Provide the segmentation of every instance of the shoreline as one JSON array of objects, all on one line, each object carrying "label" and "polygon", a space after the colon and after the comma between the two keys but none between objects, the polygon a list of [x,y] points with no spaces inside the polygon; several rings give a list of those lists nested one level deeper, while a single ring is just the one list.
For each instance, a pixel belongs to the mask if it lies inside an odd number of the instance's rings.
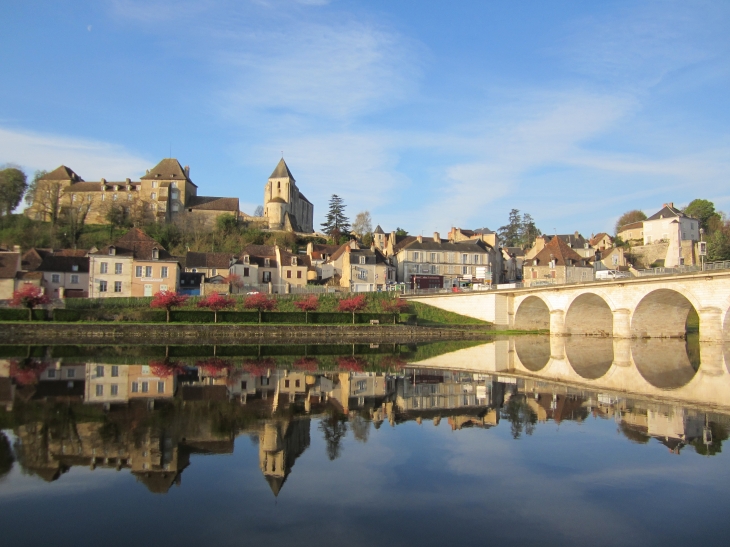
[{"label": "shoreline", "polygon": [[423,341],[491,338],[499,333],[487,327],[475,328],[471,325],[442,327],[394,325],[314,325],[216,324],[144,323],[95,323],[91,324],[24,322],[20,323],[4,323],[0,344],[61,344],[128,343],[171,344],[186,345],[191,344],[253,342],[262,343],[308,342],[349,343],[374,343],[386,341]]}]

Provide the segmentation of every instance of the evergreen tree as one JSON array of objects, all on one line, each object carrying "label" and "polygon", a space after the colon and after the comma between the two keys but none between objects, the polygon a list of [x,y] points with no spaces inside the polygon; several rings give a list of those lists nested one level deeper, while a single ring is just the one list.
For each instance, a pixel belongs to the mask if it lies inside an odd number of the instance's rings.
[{"label": "evergreen tree", "polygon": [[324,233],[331,236],[333,232],[337,231],[341,234],[345,235],[349,235],[350,227],[349,219],[345,216],[344,211],[346,206],[341,198],[334,193],[331,197],[329,204],[329,210],[326,216],[325,222],[321,224]]},{"label": "evergreen tree", "polygon": [[524,248],[531,247],[534,243],[536,238],[543,234],[536,226],[533,219],[529,213],[524,213],[522,220],[522,225],[521,242]]},{"label": "evergreen tree", "polygon": [[498,229],[498,236],[503,246],[510,247],[520,246],[522,237],[523,227],[522,218],[518,209],[512,209],[509,214],[509,221],[507,225],[503,226]]}]

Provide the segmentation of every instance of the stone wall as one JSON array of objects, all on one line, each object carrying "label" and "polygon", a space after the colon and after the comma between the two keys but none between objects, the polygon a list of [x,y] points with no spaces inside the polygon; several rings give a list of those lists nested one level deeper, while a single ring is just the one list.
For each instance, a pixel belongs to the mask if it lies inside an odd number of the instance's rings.
[{"label": "stone wall", "polygon": [[628,262],[632,264],[635,269],[643,269],[650,268],[652,264],[659,260],[665,260],[666,258],[669,247],[669,243],[655,243],[657,244],[644,245],[632,247],[630,253],[627,257]]}]

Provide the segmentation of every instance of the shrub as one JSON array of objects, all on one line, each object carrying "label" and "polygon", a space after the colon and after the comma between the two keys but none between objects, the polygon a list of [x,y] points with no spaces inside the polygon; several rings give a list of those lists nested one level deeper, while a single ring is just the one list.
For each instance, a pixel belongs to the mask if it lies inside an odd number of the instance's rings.
[{"label": "shrub", "polygon": [[258,294],[251,295],[246,298],[244,302],[244,308],[251,309],[257,309],[259,313],[259,324],[261,321],[261,311],[271,311],[277,308],[277,303],[275,299],[269,297],[262,293],[256,293]]},{"label": "shrub", "polygon": [[155,295],[150,303],[150,307],[155,308],[164,308],[167,313],[167,322],[170,323],[170,312],[172,308],[182,306],[187,300],[189,296],[170,291],[160,291]]},{"label": "shrub", "polygon": [[28,309],[28,316],[29,320],[33,320],[33,308],[50,303],[51,301],[50,297],[44,294],[41,288],[30,284],[26,284],[21,288],[14,292],[11,301],[11,305],[17,307],[24,307]]},{"label": "shrub", "polygon": [[343,312],[352,312],[352,323],[355,324],[355,313],[363,310],[367,305],[367,300],[365,295],[357,295],[349,298],[341,299],[338,304],[338,311]]},{"label": "shrub", "polygon": [[208,308],[214,312],[214,322],[217,323],[218,315],[218,311],[225,309],[234,307],[236,302],[234,298],[228,297],[217,293],[213,293],[198,301],[197,305],[199,308],[203,307]]},{"label": "shrub", "polygon": [[319,300],[316,295],[310,295],[303,299],[294,302],[294,306],[300,310],[305,312],[305,323],[308,323],[308,313],[312,311],[317,311],[320,305]]}]

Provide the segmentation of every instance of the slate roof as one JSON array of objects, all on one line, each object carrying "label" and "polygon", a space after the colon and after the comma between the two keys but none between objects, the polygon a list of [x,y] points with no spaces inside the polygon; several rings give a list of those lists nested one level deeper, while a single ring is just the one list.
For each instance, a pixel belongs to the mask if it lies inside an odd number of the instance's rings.
[{"label": "slate roof", "polygon": [[282,157],[281,159],[272,173],[268,179],[283,178],[290,178],[293,182],[295,180],[288,167],[284,159]]},{"label": "slate roof", "polygon": [[312,249],[312,258],[316,260],[320,260],[324,258],[325,254],[329,258],[333,254],[341,247],[337,245],[313,244]]},{"label": "slate roof", "polygon": [[431,238],[424,238],[420,243],[417,239],[403,246],[402,249],[432,251],[473,252],[487,252],[487,245],[479,239],[456,242],[442,241],[437,243]]},{"label": "slate roof", "polygon": [[385,234],[385,233],[381,227],[380,225],[377,225],[374,231],[375,234]]},{"label": "slate roof", "polygon": [[267,245],[255,245],[251,244],[246,246],[239,256],[239,262],[243,263],[243,255],[249,255],[249,263],[262,267],[266,267],[264,260],[265,258],[269,258],[270,262],[269,268],[276,268],[277,266],[275,247]]},{"label": "slate roof", "polygon": [[[46,256],[43,260],[41,264],[36,270],[40,272],[58,272],[89,273],[89,258],[87,257],[59,256]],[[76,271],[72,268],[76,266]]]},{"label": "slate roof", "polygon": [[520,247],[504,247],[503,249],[507,251],[510,255],[514,255],[516,257],[524,257],[525,255],[525,250]]},{"label": "slate roof", "polygon": [[20,263],[20,253],[2,253],[0,256],[0,279],[14,279]]},{"label": "slate roof", "polygon": [[239,199],[237,198],[216,197],[206,196],[194,196],[190,198],[186,207],[198,210],[227,211],[238,213],[239,209]]},{"label": "slate roof", "polygon": [[185,267],[190,268],[206,268],[227,269],[230,267],[231,261],[235,256],[230,253],[206,252],[187,252],[185,259]]},{"label": "slate roof", "polygon": [[[152,252],[153,248],[157,248],[159,252],[159,256],[158,260],[165,261],[170,261],[176,259],[166,251],[162,245],[152,238],[137,228],[132,228],[129,232],[114,242],[113,245],[116,249],[116,255],[121,256],[127,255],[142,260],[152,260]],[[96,255],[109,255],[109,250],[112,245],[104,247],[95,253],[89,253]]]},{"label": "slate roof", "polygon": [[661,210],[649,217],[646,221],[651,221],[660,219],[665,218],[691,218],[686,215],[680,210],[676,208],[671,204],[664,204]]},{"label": "slate roof", "polygon": [[35,248],[31,248],[22,256],[21,263],[21,268],[28,271],[36,270],[41,264],[44,258],[53,254],[52,249]]},{"label": "slate roof", "polygon": [[573,249],[568,246],[562,238],[559,236],[551,239],[546,245],[534,258],[538,261],[538,265],[546,265],[553,259],[556,261],[556,265],[565,266],[567,258],[571,260],[578,266],[584,258],[577,254]]},{"label": "slate roof", "polygon": [[638,229],[642,228],[643,226],[643,221],[639,221],[633,223],[627,224],[620,227],[619,227],[618,231],[619,233],[627,230]]},{"label": "slate roof", "polygon": [[84,182],[82,178],[78,176],[75,172],[66,166],[62,165],[43,176],[40,180],[55,181],[63,181],[70,180],[73,182]]},{"label": "slate roof", "polygon": [[[367,249],[354,249],[350,252],[352,257],[366,256],[366,264],[383,264],[388,262],[386,258],[379,249],[365,248]],[[357,260],[353,261],[353,262],[357,263]]]},{"label": "slate roof", "polygon": [[90,192],[102,192],[102,186],[105,186],[107,191],[114,191],[113,186],[118,186],[123,187],[118,191],[126,191],[126,186],[130,185],[134,187],[136,192],[136,187],[140,185],[140,181],[134,182],[129,182],[125,181],[119,182],[111,182],[108,181],[104,182],[79,182],[67,187],[63,189],[63,193]]},{"label": "slate roof", "polygon": [[407,236],[395,235],[395,243],[393,247],[393,254],[396,254],[403,248],[407,245],[417,240],[417,236]]},{"label": "slate roof", "polygon": [[197,187],[190,179],[177,159],[173,158],[166,158],[161,161],[146,174],[140,178],[143,180],[186,180]]}]

